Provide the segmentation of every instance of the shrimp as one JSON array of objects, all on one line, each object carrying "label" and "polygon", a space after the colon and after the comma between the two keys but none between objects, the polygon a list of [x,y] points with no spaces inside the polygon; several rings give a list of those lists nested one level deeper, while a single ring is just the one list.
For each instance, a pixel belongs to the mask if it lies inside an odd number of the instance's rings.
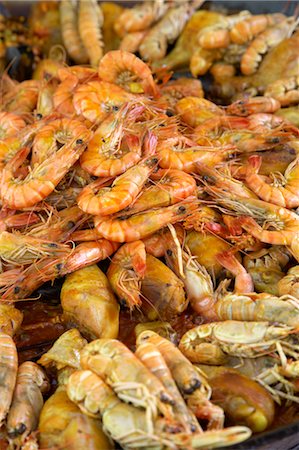
[{"label": "shrimp", "polygon": [[40,81],[36,80],[27,80],[20,83],[3,96],[2,101],[2,109],[8,112],[18,114],[24,114],[32,112],[36,106],[38,97],[38,93],[40,85]]},{"label": "shrimp", "polygon": [[24,121],[20,116],[13,113],[5,112],[0,112],[0,139],[2,140],[7,138],[7,137],[15,135],[19,131],[25,127],[26,125]]},{"label": "shrimp", "polygon": [[174,107],[178,101],[187,97],[193,97],[200,98],[204,96],[201,80],[199,80],[185,77],[181,77],[176,80],[171,80],[164,85],[161,89],[162,95],[167,101],[170,106]]},{"label": "shrimp", "polygon": [[290,17],[268,28],[257,36],[249,45],[242,57],[240,65],[241,71],[244,75],[250,75],[256,72],[264,54],[270,50],[284,40],[290,37],[297,25],[297,22],[294,17]]},{"label": "shrimp", "polygon": [[72,0],[64,0],[60,2],[60,19],[62,36],[63,42],[66,48],[68,53],[73,60],[78,64],[84,64],[88,63],[88,55],[79,34],[77,27],[77,21],[75,5],[73,4]]},{"label": "shrimp", "polygon": [[176,274],[158,259],[148,253],[146,256],[146,268],[144,276],[141,282],[141,292],[145,300],[142,305],[142,310],[149,320],[156,320],[159,318],[163,320],[168,320],[182,313],[188,307],[188,300],[185,295],[183,282],[178,278]]},{"label": "shrimp", "polygon": [[224,111],[220,107],[216,105],[212,102],[206,99],[197,97],[187,96],[177,102],[176,107],[176,111],[180,116],[182,121],[193,128],[194,128],[206,121],[208,119],[213,119],[218,116],[224,115]]},{"label": "shrimp", "polygon": [[86,242],[80,244],[67,256],[63,258],[44,258],[29,266],[19,273],[13,283],[9,283],[8,288],[2,287],[0,291],[5,291],[2,295],[3,299],[19,299],[26,298],[46,281],[52,281],[56,278],[61,277],[81,268],[89,266],[107,258],[117,250],[118,244],[100,238],[98,241]]},{"label": "shrimp", "polygon": [[12,338],[8,335],[2,332],[0,334],[0,363],[1,373],[0,396],[1,400],[0,411],[0,420],[1,426],[5,419],[10,407],[13,396],[17,375],[18,365],[18,358],[17,353],[16,346]]},{"label": "shrimp", "polygon": [[7,423],[7,432],[9,439],[9,441],[15,445],[22,445],[29,434],[37,428],[39,418],[43,403],[42,393],[46,392],[49,388],[49,384],[45,374],[41,368],[36,363],[28,361],[20,365],[17,376],[16,383],[11,406],[8,414]]},{"label": "shrimp", "polygon": [[149,236],[153,233],[169,223],[175,223],[184,220],[187,216],[193,212],[196,207],[187,198],[185,202],[167,207],[144,212],[130,216],[126,215],[108,218],[95,217],[94,220],[95,228],[99,234],[115,242],[130,242],[144,238]]},{"label": "shrimp", "polygon": [[[91,370],[96,374],[115,391],[119,398],[125,402],[129,402],[136,406],[145,408],[149,417],[156,419],[159,410],[167,419],[174,420],[171,405],[174,405],[174,400],[168,392],[160,380],[149,371],[141,362],[124,344],[117,340],[113,339],[98,339],[86,345],[80,354],[81,365],[83,369]],[[125,358],[126,362],[126,370],[124,370],[123,362]]]},{"label": "shrimp", "polygon": [[299,276],[299,266],[297,265],[290,268],[285,276],[280,279],[277,284],[278,288],[278,292],[280,296],[289,295],[299,299],[299,282],[298,284]]},{"label": "shrimp", "polygon": [[141,286],[141,282],[144,277],[146,269],[146,256],[145,247],[142,241],[134,241],[134,242],[123,244],[113,256],[107,272],[107,277],[113,290],[117,294],[120,303],[125,305],[132,309],[136,306],[140,306],[141,304],[140,294]]},{"label": "shrimp", "polygon": [[228,145],[217,148],[210,146],[199,146],[183,136],[174,137],[166,139],[157,144],[157,154],[159,158],[159,165],[165,169],[175,169],[184,171],[188,173],[196,172],[196,163],[201,162],[212,166],[223,161],[230,155],[233,153],[235,147],[231,145]]},{"label": "shrimp", "polygon": [[239,100],[233,103],[227,107],[227,112],[230,114],[234,114],[240,116],[248,116],[252,114],[261,113],[275,113],[281,106],[279,101],[274,98],[260,96],[262,97],[256,97],[245,99]]},{"label": "shrimp", "polygon": [[122,39],[120,43],[119,48],[120,50],[132,53],[136,53],[138,50],[140,45],[148,32],[148,30],[142,30],[144,31],[139,31],[131,32],[125,35]]},{"label": "shrimp", "polygon": [[144,343],[150,343],[158,350],[164,359],[181,393],[187,402],[188,406],[195,414],[198,418],[203,418],[208,419],[209,423],[208,428],[210,429],[223,427],[224,415],[222,409],[212,404],[199,389],[202,383],[202,379],[196,369],[177,347],[168,340],[151,331],[143,331],[137,338],[137,348]]},{"label": "shrimp", "polygon": [[31,163],[32,167],[41,163],[58,151],[61,145],[69,143],[76,138],[76,136],[86,133],[86,126],[81,122],[74,119],[63,118],[61,119],[54,120],[38,130],[33,141],[33,145],[31,159]]},{"label": "shrimp", "polygon": [[102,11],[96,0],[84,0],[79,3],[78,23],[79,33],[83,44],[88,55],[91,66],[96,67],[101,59],[103,55],[103,49],[104,45],[103,41],[101,28],[102,28],[104,19]]},{"label": "shrimp", "polygon": [[210,69],[210,72],[214,79],[217,83],[221,84],[223,80],[233,78],[236,73],[236,69],[234,65],[228,63],[222,62],[215,62]]},{"label": "shrimp", "polygon": [[277,80],[269,84],[266,89],[264,94],[266,97],[270,97],[274,98],[280,102],[281,106],[288,106],[294,104],[299,104],[299,76],[293,76],[291,77],[285,78]]},{"label": "shrimp", "polygon": [[38,117],[44,117],[53,113],[54,109],[54,102],[53,98],[57,87],[56,82],[55,85],[48,82],[43,82],[40,89],[38,94],[38,98],[35,112],[35,116]]},{"label": "shrimp", "polygon": [[149,28],[152,24],[162,18],[166,12],[169,7],[165,0],[157,0],[153,1],[143,2],[129,9],[125,9],[116,20],[114,27],[118,34],[121,36],[126,33],[136,32],[145,30]]},{"label": "shrimp", "polygon": [[[55,110],[64,115],[73,118],[76,112],[76,106],[74,102],[73,103],[75,93],[82,83],[86,83],[98,77],[94,69],[85,67],[77,66],[73,66],[69,68],[63,68],[58,70],[58,75],[61,82],[55,90],[53,97],[53,103]],[[80,115],[80,112],[77,113]]]},{"label": "shrimp", "polygon": [[110,287],[107,278],[100,269],[96,265],[92,265],[69,274],[63,284],[60,295],[64,318],[68,323],[75,324],[86,335],[92,339],[101,337],[106,338],[116,338],[119,330],[119,307]]},{"label": "shrimp", "polygon": [[273,26],[285,20],[286,16],[284,14],[276,13],[274,14],[270,14],[254,15],[249,17],[245,17],[244,19],[237,23],[231,28],[229,32],[231,41],[236,44],[242,45],[247,43],[253,40],[256,36],[264,31],[269,27]]},{"label": "shrimp", "polygon": [[[120,175],[135,164],[141,160],[141,143],[139,135],[131,136],[124,133],[124,127],[127,126],[129,127],[143,110],[143,106],[132,106],[126,105],[116,114],[111,114],[103,121],[94,134],[89,143],[86,151],[82,156],[80,162],[82,168],[93,175],[102,177]],[[154,136],[155,142],[151,140],[152,150],[156,144],[156,139]]]},{"label": "shrimp", "polygon": [[251,275],[247,272],[245,268],[237,259],[231,252],[228,251],[220,253],[216,256],[217,261],[227,270],[229,270],[235,277],[234,293],[245,293],[254,292],[254,286],[253,281]]},{"label": "shrimp", "polygon": [[168,44],[173,43],[180,34],[191,14],[193,10],[187,2],[183,4],[169,9],[161,20],[157,24],[152,27],[142,42],[139,48],[139,51],[142,58],[147,61],[153,61],[161,59],[166,55]]},{"label": "shrimp", "polygon": [[5,231],[11,228],[17,229],[18,228],[26,228],[33,224],[37,223],[41,219],[39,219],[38,215],[32,212],[16,213],[17,211],[4,208],[1,209],[0,216],[0,232]]},{"label": "shrimp", "polygon": [[48,240],[44,240],[26,235],[25,235],[3,231],[0,234],[0,257],[2,260],[12,264],[23,265],[32,263],[45,256],[62,257],[70,253],[70,247],[65,244],[61,244]]},{"label": "shrimp", "polygon": [[[51,155],[45,160],[31,171],[24,180],[20,181],[14,177],[15,165],[13,159],[4,167],[2,174],[2,179],[0,197],[4,205],[13,208],[23,208],[32,206],[45,198],[50,194],[65,175],[69,169],[79,158],[85,149],[90,135],[90,133],[86,127],[83,127],[73,140],[62,147],[58,152]],[[27,150],[25,147],[25,151],[21,149],[15,158],[17,159],[17,165],[20,165],[20,159],[22,163],[27,154]]]},{"label": "shrimp", "polygon": [[138,344],[135,354],[142,362],[164,385],[168,392],[170,392],[175,402],[174,407],[174,412],[179,423],[183,425],[183,429],[186,433],[190,432],[193,433],[196,431],[200,432],[201,430],[194,414],[189,410],[182,397],[167,365],[162,355],[154,344],[147,342]]},{"label": "shrimp", "polygon": [[188,197],[195,194],[196,187],[196,183],[193,177],[182,171],[173,169],[159,169],[159,170],[151,174],[151,180],[153,180],[155,184],[143,190],[128,210],[131,215],[151,208],[164,207],[172,205],[187,198]]},{"label": "shrimp", "polygon": [[85,187],[79,195],[77,201],[78,201],[78,205],[85,213],[104,216],[119,212],[131,204],[135,200],[152,171],[154,170],[159,160],[155,157],[149,157],[129,169],[124,173],[115,179],[110,188],[109,187],[98,190],[96,186],[97,182]]},{"label": "shrimp", "polygon": [[99,63],[98,72],[99,78],[104,81],[118,85],[130,93],[144,93],[155,97],[159,94],[159,90],[154,80],[150,69],[147,64],[133,54],[131,53],[120,50],[116,50],[106,53]]},{"label": "shrimp", "polygon": [[73,98],[73,104],[77,114],[82,114],[84,117],[92,122],[100,123],[107,117],[109,113],[116,111],[125,103],[135,98],[134,96],[115,84],[104,82],[106,81],[91,81],[83,84],[76,89]]},{"label": "shrimp", "polygon": [[263,159],[257,155],[253,155],[248,158],[248,165],[246,169],[246,184],[264,201],[280,206],[291,209],[299,206],[299,192],[297,188],[298,187],[299,167],[299,158],[296,158],[288,167],[285,172],[284,177],[281,173],[273,174],[273,182],[270,184],[263,180],[262,176],[258,174]]}]

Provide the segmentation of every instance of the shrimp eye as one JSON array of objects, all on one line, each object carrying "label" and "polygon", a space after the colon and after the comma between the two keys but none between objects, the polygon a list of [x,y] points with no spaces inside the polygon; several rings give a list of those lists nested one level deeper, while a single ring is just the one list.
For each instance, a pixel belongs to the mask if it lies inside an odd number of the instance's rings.
[{"label": "shrimp eye", "polygon": [[186,207],[185,206],[181,206],[178,208],[178,212],[181,213],[185,213],[186,211]]},{"label": "shrimp eye", "polygon": [[44,116],[40,113],[37,113],[36,116],[37,120],[41,120],[43,117]]},{"label": "shrimp eye", "polygon": [[63,264],[62,263],[58,263],[56,266],[57,270],[59,271],[63,268]]},{"label": "shrimp eye", "polygon": [[18,286],[17,285],[14,289],[14,293],[17,294],[20,292],[20,287]]},{"label": "shrimp eye", "polygon": [[70,220],[67,224],[67,227],[65,227],[69,230],[71,229],[75,226],[75,222],[71,221]]},{"label": "shrimp eye", "polygon": [[83,140],[81,139],[77,139],[76,142],[77,145],[82,145],[83,144]]},{"label": "shrimp eye", "polygon": [[51,248],[56,248],[59,246],[55,243],[51,243],[47,245]]},{"label": "shrimp eye", "polygon": [[17,426],[16,431],[19,435],[23,434],[26,430],[27,428],[25,424],[23,423],[21,423]]},{"label": "shrimp eye", "polygon": [[170,117],[174,116],[174,114],[171,110],[167,110],[166,113],[167,116]]},{"label": "shrimp eye", "polygon": [[168,249],[167,250],[166,252],[168,256],[172,256],[173,253],[172,250]]},{"label": "shrimp eye", "polygon": [[113,105],[112,108],[113,111],[118,111],[119,109],[119,107],[115,105]]}]

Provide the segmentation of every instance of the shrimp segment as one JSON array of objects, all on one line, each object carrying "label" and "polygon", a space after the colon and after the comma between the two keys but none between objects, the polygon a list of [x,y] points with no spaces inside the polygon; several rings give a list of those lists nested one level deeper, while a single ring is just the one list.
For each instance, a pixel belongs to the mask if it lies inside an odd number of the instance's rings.
[{"label": "shrimp segment", "polygon": [[[19,180],[14,177],[14,166],[13,161],[6,165],[2,174],[0,198],[5,206],[16,209],[29,207],[34,205],[48,196],[55,188],[70,168],[79,158],[86,146],[89,136],[89,132],[86,128],[76,135],[77,140],[64,145],[57,153],[53,154],[47,159],[33,169],[24,180]],[[21,149],[19,153],[15,156],[23,161],[27,154],[26,149]]]},{"label": "shrimp segment", "polygon": [[98,69],[99,78],[104,81],[117,84],[131,93],[144,93],[148,95],[157,96],[159,91],[154,81],[150,68],[140,59],[133,54],[122,50],[109,51],[101,60]]},{"label": "shrimp segment", "polygon": [[150,157],[144,161],[130,168],[123,174],[116,178],[111,187],[103,188],[95,193],[92,186],[86,186],[82,191],[77,199],[79,207],[85,212],[91,214],[104,216],[119,212],[120,211],[130,205],[135,199],[141,190],[147,179],[158,163],[158,159],[154,157]]},{"label": "shrimp segment", "polygon": [[102,33],[101,29],[103,24],[104,19],[102,11],[96,0],[84,0],[80,1],[78,23],[80,36],[84,45],[86,50],[89,57],[91,66],[96,67],[103,55],[103,46]]},{"label": "shrimp segment", "polygon": [[196,206],[189,202],[182,202],[178,207],[178,204],[171,206],[154,210],[147,211],[142,213],[131,216],[120,216],[104,219],[106,218],[96,217],[94,219],[95,228],[100,235],[115,242],[130,242],[141,239],[150,235],[156,231],[170,223],[175,223],[183,220],[196,209]]}]

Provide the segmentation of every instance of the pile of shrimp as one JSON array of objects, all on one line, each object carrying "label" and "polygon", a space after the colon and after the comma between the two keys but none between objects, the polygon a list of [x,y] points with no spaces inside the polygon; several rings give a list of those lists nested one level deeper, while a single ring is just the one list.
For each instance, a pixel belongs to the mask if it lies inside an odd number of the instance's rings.
[{"label": "pile of shrimp", "polygon": [[[1,186],[0,191],[0,292],[0,361],[4,380],[0,384],[0,409],[3,443],[11,448],[81,448],[114,448],[111,437],[124,448],[213,448],[244,440],[252,433],[271,428],[277,406],[298,405],[299,249],[299,155],[298,127],[275,114],[282,105],[277,98],[269,96],[242,98],[223,108],[204,98],[201,82],[196,79],[156,79],[148,65],[132,53],[113,49],[105,54],[95,68],[78,65],[67,67],[60,61],[42,61],[35,71],[34,79],[18,83],[5,75],[1,78],[0,147]],[[53,285],[59,286],[60,298],[45,305],[40,297]],[[58,388],[43,406],[43,395],[49,396],[49,382],[58,377]],[[56,426],[51,420],[53,412],[62,422]],[[120,426],[125,416],[129,423],[123,430]],[[237,427],[223,428],[224,417],[227,424]],[[60,335],[63,343],[56,354]],[[100,417],[104,426],[104,434],[99,426]],[[150,385],[150,371],[156,380]],[[185,384],[180,392],[180,376]]]}]

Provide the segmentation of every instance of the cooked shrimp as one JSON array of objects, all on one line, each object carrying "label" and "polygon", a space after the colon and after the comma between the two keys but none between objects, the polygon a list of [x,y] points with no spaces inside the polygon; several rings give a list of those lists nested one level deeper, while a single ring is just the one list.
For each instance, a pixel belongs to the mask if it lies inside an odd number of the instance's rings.
[{"label": "cooked shrimp", "polygon": [[237,293],[247,293],[254,292],[254,287],[253,280],[250,274],[246,270],[245,268],[232,253],[231,251],[224,251],[226,252],[219,253],[216,257],[217,260],[225,269],[230,271],[235,277],[234,292]]},{"label": "cooked shrimp", "polygon": [[239,100],[233,103],[227,107],[227,112],[230,114],[234,114],[240,116],[248,116],[252,114],[259,113],[273,113],[277,111],[281,106],[279,101],[273,98],[269,97],[265,97],[261,96],[262,97],[256,97],[245,99]]},{"label": "cooked shrimp", "polygon": [[[23,208],[32,206],[45,198],[50,194],[65,175],[71,166],[77,161],[84,150],[87,144],[90,134],[87,128],[83,129],[76,135],[76,139],[63,146],[58,152],[53,154],[47,159],[33,169],[24,180],[19,180],[14,177],[15,165],[13,160],[5,166],[2,175],[2,179],[0,197],[4,205],[13,208]],[[22,163],[28,152],[21,149],[14,159],[16,159],[18,164]]]},{"label": "cooked shrimp", "polygon": [[139,31],[131,32],[125,35],[121,41],[119,47],[120,50],[132,53],[136,53],[138,50],[140,45],[148,32],[148,30],[142,30],[144,31]]},{"label": "cooked shrimp", "polygon": [[23,444],[26,438],[32,431],[36,430],[40,414],[43,404],[43,400],[42,393],[47,391],[49,387],[49,383],[43,370],[35,362],[27,361],[20,365],[17,376],[16,383],[11,406],[8,414],[7,423],[7,432],[10,442],[17,446]]},{"label": "cooked shrimp", "polygon": [[153,1],[143,2],[131,8],[126,9],[122,13],[117,19],[115,23],[115,29],[120,36],[123,36],[123,34],[128,33],[142,31],[148,28],[156,21],[163,17],[169,6],[165,0],[155,0]]},{"label": "cooked shrimp", "polygon": [[114,255],[112,259],[107,272],[107,276],[112,288],[117,295],[121,304],[124,304],[132,310],[136,306],[140,306],[141,304],[140,294],[141,286],[141,281],[145,274],[146,266],[146,256],[145,247],[142,241],[135,241],[133,242],[124,244],[120,248]]},{"label": "cooked shrimp", "polygon": [[299,76],[291,76],[293,77],[284,78],[273,82],[268,85],[266,89],[264,94],[266,97],[270,97],[274,98],[280,102],[281,106],[286,106],[299,103]]},{"label": "cooked shrimp", "polygon": [[36,106],[38,97],[38,93],[40,85],[40,81],[36,80],[26,80],[13,87],[10,91],[3,96],[2,101],[1,109],[11,113],[22,114],[31,113]]},{"label": "cooked shrimp", "polygon": [[[80,160],[81,167],[89,173],[96,176],[105,177],[120,175],[140,161],[142,148],[140,136],[136,133],[132,135],[124,132],[124,128],[132,126],[134,121],[143,110],[143,106],[132,106],[126,105],[116,114],[110,114],[101,124],[94,134],[90,141],[87,149],[83,154]],[[154,153],[156,141],[150,140],[151,147],[149,154]]]},{"label": "cooked shrimp", "polygon": [[265,30],[265,31],[259,34],[250,44],[245,51],[242,57],[240,65],[242,73],[245,75],[250,75],[256,72],[260,63],[262,59],[262,56],[285,39],[289,38],[292,34],[294,30],[297,25],[297,22],[294,17],[290,17],[286,19]]},{"label": "cooked shrimp", "polygon": [[205,122],[206,120],[211,119],[215,119],[216,116],[224,115],[224,111],[220,107],[216,105],[212,102],[206,99],[192,96],[187,96],[177,102],[176,107],[176,111],[180,116],[183,122],[190,126],[194,128]]},{"label": "cooked shrimp", "polygon": [[0,363],[1,373],[0,396],[1,400],[0,405],[0,420],[1,426],[5,419],[10,407],[12,399],[16,381],[18,366],[18,358],[17,353],[16,346],[12,338],[8,335],[0,331]]},{"label": "cooked shrimp", "polygon": [[152,27],[142,42],[139,48],[139,51],[142,58],[147,61],[154,61],[163,58],[167,52],[167,47],[169,43],[173,43],[177,37],[178,37],[190,16],[193,11],[187,2],[176,7],[169,9],[161,20],[157,24]]},{"label": "cooked shrimp", "polygon": [[20,116],[13,113],[5,112],[0,112],[0,139],[2,140],[17,133],[19,133],[17,132],[26,126],[26,125],[24,121]]},{"label": "cooked shrimp", "polygon": [[131,204],[136,198],[151,173],[157,165],[158,161],[157,157],[150,157],[132,167],[115,179],[111,186],[97,190],[97,182],[85,187],[79,195],[78,198],[78,205],[85,213],[104,216],[116,213],[122,210]]},{"label": "cooked shrimp", "polygon": [[187,201],[171,206],[148,211],[131,216],[120,216],[104,219],[106,218],[96,217],[94,218],[95,228],[102,236],[115,242],[130,242],[141,239],[150,235],[156,231],[170,223],[175,223],[184,220],[187,216],[193,212],[196,207],[197,206]]},{"label": "cooked shrimp", "polygon": [[97,67],[99,62],[103,55],[103,47],[104,45],[102,37],[102,28],[104,19],[102,11],[96,0],[82,0],[79,5],[78,21],[79,33],[86,51],[88,55],[91,66]]},{"label": "cooked shrimp", "polygon": [[184,77],[180,77],[179,79],[175,80],[171,80],[164,85],[161,89],[162,95],[167,101],[170,106],[174,107],[179,100],[192,96],[193,97],[200,98],[204,96],[204,94],[201,81],[196,79]]},{"label": "cooked shrimp", "polygon": [[60,2],[60,18],[62,37],[63,41],[68,53],[73,60],[78,64],[84,64],[88,63],[88,55],[81,40],[78,30],[77,25],[77,20],[76,7],[72,0],[64,0]]},{"label": "cooked shrimp", "polygon": [[275,25],[281,22],[286,19],[285,15],[278,13],[274,14],[269,14],[253,15],[235,24],[230,30],[230,38],[232,42],[239,45],[248,43],[250,41],[267,28]]},{"label": "cooked shrimp", "polygon": [[77,114],[81,114],[90,121],[98,123],[102,121],[112,112],[118,111],[123,104],[135,98],[134,96],[115,84],[104,82],[106,81],[92,81],[83,84],[76,89],[73,98],[73,104]]},{"label": "cooked shrimp", "polygon": [[101,60],[98,69],[98,74],[101,80],[111,83],[115,83],[129,92],[138,94],[139,93],[144,93],[148,95],[157,96],[158,94],[158,88],[154,81],[151,71],[147,64],[133,54],[121,50],[109,51]]},{"label": "cooked shrimp", "polygon": [[53,120],[40,129],[36,134],[33,142],[33,146],[31,158],[31,163],[32,167],[43,162],[53,154],[57,152],[61,146],[70,142],[76,138],[76,136],[80,135],[86,131],[85,125],[80,121],[72,119],[63,118],[61,119]]},{"label": "cooked shrimp", "polygon": [[144,189],[139,196],[128,210],[129,214],[133,214],[153,208],[169,206],[179,202],[194,194],[196,189],[196,183],[194,178],[182,171],[178,170],[159,169],[159,170],[151,174],[151,178],[154,182],[154,185]]},{"label": "cooked shrimp", "polygon": [[273,182],[270,184],[265,181],[262,176],[258,174],[262,163],[262,158],[258,155],[253,155],[248,158],[248,164],[246,170],[246,183],[260,198],[266,202],[272,203],[276,205],[291,209],[299,206],[299,192],[298,188],[299,184],[299,158],[297,157],[288,167],[283,175],[279,173],[277,174],[273,174]]}]

